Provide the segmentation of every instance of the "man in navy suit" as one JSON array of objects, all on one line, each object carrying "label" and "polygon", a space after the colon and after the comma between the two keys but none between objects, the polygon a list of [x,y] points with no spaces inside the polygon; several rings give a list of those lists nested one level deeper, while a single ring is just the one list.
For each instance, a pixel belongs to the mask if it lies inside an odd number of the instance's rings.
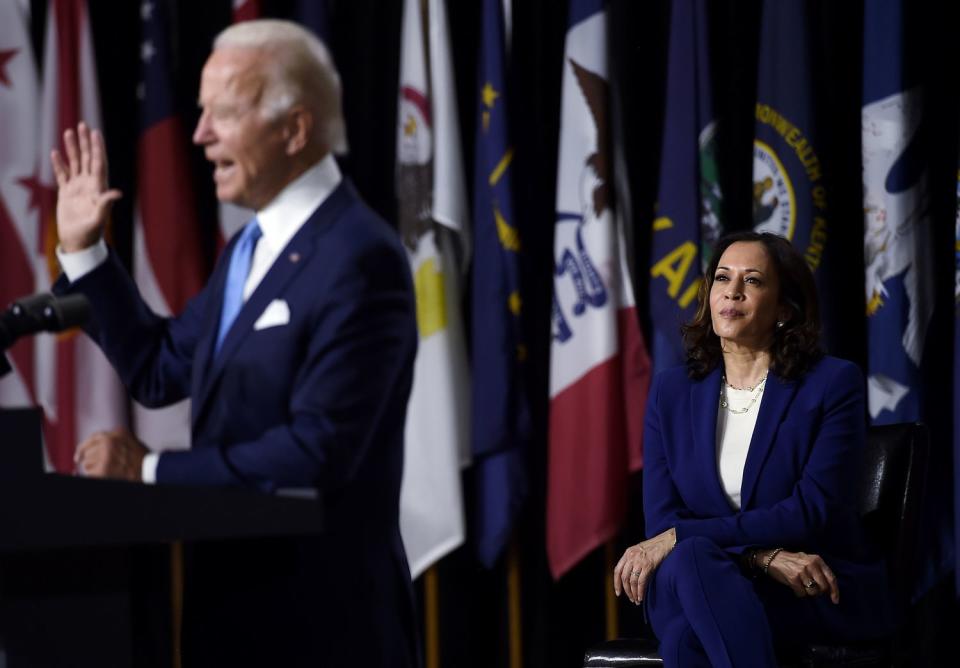
[{"label": "man in navy suit", "polygon": [[146,406],[162,406],[188,397],[192,398],[192,444],[190,450],[152,454],[127,431],[95,434],[79,446],[76,459],[81,474],[150,482],[253,487],[268,492],[287,487],[317,488],[324,502],[324,533],[322,538],[200,546],[190,556],[185,607],[184,655],[199,666],[225,664],[411,666],[419,663],[409,570],[400,538],[398,515],[405,415],[417,339],[414,303],[407,259],[395,232],[362,203],[351,184],[341,176],[331,151],[344,143],[339,81],[326,49],[312,34],[287,21],[255,21],[234,25],[219,35],[202,74],[199,101],[202,113],[193,137],[211,161],[218,199],[255,210],[256,216],[227,246],[207,286],[172,320],[152,314],[101,233],[111,204],[121,193],[108,189],[103,136],[83,125],[64,134],[65,154],[51,154],[58,185],[59,260],[65,272],[58,289],[85,293],[92,305],[97,339],[134,397]]}]

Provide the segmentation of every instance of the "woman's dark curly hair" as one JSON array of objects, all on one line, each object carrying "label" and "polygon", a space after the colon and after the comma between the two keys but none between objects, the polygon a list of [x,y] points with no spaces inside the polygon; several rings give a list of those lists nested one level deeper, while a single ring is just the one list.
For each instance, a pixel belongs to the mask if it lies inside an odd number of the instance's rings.
[{"label": "woman's dark curly hair", "polygon": [[701,379],[715,369],[722,359],[720,339],[713,330],[709,299],[720,258],[729,246],[738,242],[757,242],[763,245],[776,271],[779,281],[779,304],[791,313],[775,331],[771,348],[771,368],[781,377],[788,380],[796,380],[805,374],[824,354],[820,345],[820,322],[818,301],[814,277],[804,258],[785,238],[774,234],[745,231],[725,235],[717,243],[699,289],[697,311],[693,320],[682,327],[683,340],[687,353],[687,367],[690,378]]}]

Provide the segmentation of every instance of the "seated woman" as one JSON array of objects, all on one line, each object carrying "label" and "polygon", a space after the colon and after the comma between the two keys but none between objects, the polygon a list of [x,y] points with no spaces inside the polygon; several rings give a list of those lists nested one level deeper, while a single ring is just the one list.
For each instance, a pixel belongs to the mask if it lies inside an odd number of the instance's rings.
[{"label": "seated woman", "polygon": [[865,438],[864,382],[858,366],[823,354],[819,344],[820,325],[814,279],[802,256],[784,239],[775,235],[742,232],[721,239],[701,285],[697,315],[684,329],[688,364],[659,374],[652,385],[645,421],[644,509],[648,539],[627,549],[614,570],[614,587],[635,603],[644,602],[666,666],[776,666],[775,650],[806,642],[850,641],[878,636],[891,630],[892,609],[884,566],[863,535],[855,510],[858,474]]}]

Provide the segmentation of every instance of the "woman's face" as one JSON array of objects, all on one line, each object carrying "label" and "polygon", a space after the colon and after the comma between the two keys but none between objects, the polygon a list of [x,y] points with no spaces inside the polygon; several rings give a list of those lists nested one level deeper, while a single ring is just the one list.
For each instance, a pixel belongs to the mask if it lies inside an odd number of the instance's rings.
[{"label": "woman's face", "polygon": [[709,297],[713,329],[727,349],[727,343],[757,350],[769,349],[776,322],[781,311],[779,307],[779,278],[763,244],[759,242],[735,242],[724,251],[717,267]]}]

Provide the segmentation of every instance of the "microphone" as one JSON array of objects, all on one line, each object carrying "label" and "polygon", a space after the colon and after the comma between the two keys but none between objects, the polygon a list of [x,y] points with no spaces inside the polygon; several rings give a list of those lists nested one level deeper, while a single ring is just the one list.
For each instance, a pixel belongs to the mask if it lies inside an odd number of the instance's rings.
[{"label": "microphone", "polygon": [[57,296],[51,293],[41,293],[16,300],[4,313],[0,314],[0,351],[8,349],[16,340],[24,336],[40,332],[57,332],[83,325],[88,319],[90,312],[90,306],[86,297],[80,294],[72,294]]}]

